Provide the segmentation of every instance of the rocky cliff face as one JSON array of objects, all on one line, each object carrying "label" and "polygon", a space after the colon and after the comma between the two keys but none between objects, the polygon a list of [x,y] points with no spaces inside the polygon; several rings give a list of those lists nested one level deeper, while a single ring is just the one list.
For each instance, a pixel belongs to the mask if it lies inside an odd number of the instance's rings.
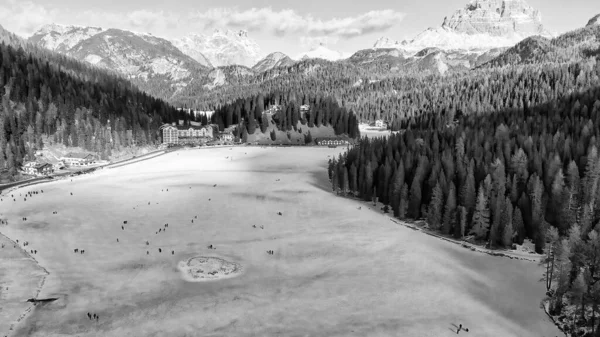
[{"label": "rocky cliff face", "polygon": [[274,68],[291,66],[295,62],[285,54],[279,52],[275,52],[268,55],[263,59],[258,62],[252,69],[256,72],[260,73]]},{"label": "rocky cliff face", "polygon": [[103,31],[103,29],[99,27],[87,27],[68,25],[51,24],[42,27],[31,36],[28,40],[33,43],[44,48],[61,53],[66,54],[77,44]]},{"label": "rocky cliff face", "polygon": [[390,46],[389,39],[381,39],[376,42],[375,47],[400,48],[414,53],[429,47],[434,47],[446,50],[466,50],[471,51],[475,50],[482,51],[502,47],[510,47],[530,36],[536,35],[551,38],[551,34],[544,29],[540,12],[527,4],[525,0],[473,0],[463,8],[458,10],[450,17],[446,17],[440,27],[428,29],[418,35],[412,40],[405,43],[394,43]]},{"label": "rocky cliff face", "polygon": [[201,63],[206,63],[197,56],[202,54],[214,66],[241,65],[251,67],[255,65],[262,55],[260,48],[256,42],[249,38],[246,31],[215,30],[212,35],[199,35],[193,34],[181,39],[173,40],[173,44],[179,48],[185,53]]},{"label": "rocky cliff face", "polygon": [[450,17],[445,17],[442,27],[457,33],[463,33],[471,35],[478,34],[486,34],[492,36],[508,37],[514,35],[522,36],[541,35],[547,34],[542,24],[542,20],[540,12],[530,6],[523,0],[473,0],[463,8],[457,11]]},{"label": "rocky cliff face", "polygon": [[114,71],[134,81],[143,89],[156,96],[166,98],[179,88],[186,86],[195,74],[203,69],[195,60],[184,54],[169,41],[149,34],[142,34],[116,29],[105,29],[94,27],[84,27],[49,25],[42,28],[29,38],[29,42],[94,65]]},{"label": "rocky cliff face", "polygon": [[587,27],[593,26],[600,25],[600,14],[597,15],[591,19],[589,21],[586,26]]}]

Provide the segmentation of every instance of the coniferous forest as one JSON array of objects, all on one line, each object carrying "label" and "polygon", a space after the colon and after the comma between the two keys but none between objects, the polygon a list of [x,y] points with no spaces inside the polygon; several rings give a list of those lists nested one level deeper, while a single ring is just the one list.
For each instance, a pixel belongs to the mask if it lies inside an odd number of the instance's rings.
[{"label": "coniferous forest", "polygon": [[107,158],[112,150],[125,146],[151,144],[158,139],[157,129],[162,123],[176,120],[178,115],[177,110],[162,101],[149,96],[136,88],[129,82],[109,73],[50,52],[38,50],[27,52],[20,47],[16,49],[11,46],[0,44],[0,90],[2,94],[0,129],[0,168],[6,169],[9,175],[14,175],[24,161],[33,159],[35,151],[44,148],[43,137],[50,137],[55,142],[96,152]]},{"label": "coniferous forest", "polygon": [[[236,135],[244,141],[247,134],[254,134],[258,128],[264,134],[269,124],[268,117],[262,113],[269,109],[272,113],[274,122],[279,130],[295,131],[299,122],[309,127],[332,126],[336,135],[346,134],[351,138],[355,138],[359,135],[357,118],[352,111],[347,111],[345,107],[341,107],[330,97],[323,97],[318,95],[313,97],[307,96],[298,97],[292,92],[277,91],[265,95],[261,94],[243,99],[238,99],[231,104],[227,104],[217,109],[211,117],[211,122],[218,125],[220,129],[239,124],[240,127],[236,128]],[[308,105],[311,109],[303,113],[300,105]]]},{"label": "coniferous forest", "polygon": [[[402,131],[387,138],[373,139],[364,138],[354,147],[329,163],[329,175],[334,191],[368,200],[376,199],[386,205],[399,219],[425,219],[430,228],[458,239],[469,237],[493,249],[510,248],[514,244],[522,244],[527,237],[534,242],[536,252],[545,254],[545,284],[552,297],[550,308],[551,314],[561,316],[564,305],[576,301],[577,318],[570,327],[584,326],[600,334],[600,320],[596,318],[600,296],[600,166],[600,80],[600,59],[582,63],[501,69],[487,75],[462,82],[463,91],[446,91],[448,107],[443,113],[421,113],[402,122]],[[452,96],[465,98],[452,100]]]},{"label": "coniferous forest", "polygon": [[[205,82],[193,82],[183,88],[166,88],[170,102],[150,96],[122,77],[55,53],[29,46],[0,43],[0,173],[12,176],[49,141],[98,153],[105,159],[122,147],[159,143],[159,127],[164,123],[197,121],[216,125],[221,130],[235,125],[235,135],[245,142],[249,134],[267,132],[271,118],[278,130],[292,131],[300,125],[332,127],[336,135],[360,138],[359,123],[384,119],[394,132],[388,137],[359,139],[359,143],[328,163],[328,174],[334,193],[381,203],[396,219],[425,221],[428,228],[458,240],[469,240],[491,249],[509,250],[531,239],[537,253],[543,254],[543,283],[549,297],[548,310],[571,334],[583,327],[587,336],[600,336],[600,222],[600,26],[579,29],[551,40],[538,37],[527,38],[495,59],[475,69],[440,74],[391,71],[399,60],[364,62],[306,60],[251,76],[235,76],[236,66],[224,67],[230,83],[208,90]],[[170,105],[215,112],[211,115],[192,116]]]}]

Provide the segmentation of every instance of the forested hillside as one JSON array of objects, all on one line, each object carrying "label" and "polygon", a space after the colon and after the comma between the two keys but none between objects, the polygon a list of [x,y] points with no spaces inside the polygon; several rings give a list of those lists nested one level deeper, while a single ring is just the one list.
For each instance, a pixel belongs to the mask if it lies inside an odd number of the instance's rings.
[{"label": "forested hillside", "polygon": [[[384,119],[392,124],[392,129],[398,130],[403,120],[425,113],[470,113],[474,111],[499,111],[508,107],[519,94],[510,94],[511,86],[528,86],[514,81],[521,70],[517,66],[536,65],[538,70],[527,70],[538,73],[542,87],[535,89],[528,98],[531,104],[537,104],[555,96],[556,92],[548,92],[544,75],[545,67],[577,61],[581,63],[595,62],[600,46],[600,26],[591,26],[564,34],[552,40],[541,37],[531,37],[503,53],[499,50],[490,51],[488,56],[500,53],[497,58],[474,70],[449,71],[445,75],[433,74],[420,68],[421,63],[402,66],[406,61],[403,56],[388,49],[359,52],[345,62],[332,62],[321,60],[305,60],[286,68],[272,69],[261,74],[246,77],[242,80],[232,77],[228,85],[207,90],[201,86],[205,83],[192,84],[180,91],[174,98],[174,103],[202,110],[212,110],[224,104],[281,88],[313,96],[320,94],[331,96],[343,107],[353,110],[361,122],[371,122],[377,119]],[[403,67],[401,72],[394,71],[399,67]]]},{"label": "forested hillside", "polygon": [[582,60],[600,55],[600,26],[589,26],[584,28],[578,29],[564,34],[553,39],[549,39],[537,36],[531,37],[522,41],[512,48],[511,48],[497,58],[484,65],[484,67],[494,67],[513,66],[517,64],[568,63]]},{"label": "forested hillside", "polygon": [[[494,71],[456,82],[454,89],[424,91],[438,95],[423,95],[423,104],[433,104],[400,124],[405,131],[384,139],[361,139],[360,144],[329,164],[329,173],[334,189],[340,193],[351,194],[367,200],[376,198],[389,207],[399,219],[425,219],[431,228],[460,239],[468,237],[494,248],[510,248],[513,243],[522,244],[525,238],[533,239],[537,253],[547,253],[545,261],[547,268],[546,287],[552,293],[551,310],[554,315],[572,318],[573,309],[578,318],[567,325],[570,330],[579,325],[595,331],[598,323],[595,318],[600,302],[600,258],[600,154],[600,59],[581,63],[519,67]],[[445,110],[435,109],[443,101],[449,102]]]},{"label": "forested hillside", "polygon": [[[357,119],[353,112],[341,107],[329,97],[317,96],[302,96],[298,97],[292,92],[275,91],[266,95],[261,94],[244,99],[239,99],[216,110],[211,117],[212,123],[218,124],[220,129],[239,124],[243,122],[237,130],[237,136],[244,141],[248,134],[254,134],[258,129],[265,134],[269,125],[269,115],[262,113],[268,110],[278,130],[290,131],[297,128],[298,122],[311,128],[315,126],[327,126],[333,128],[336,135],[346,134],[351,138],[355,138],[359,135]],[[301,109],[301,105],[306,105],[311,108],[304,113]]]},{"label": "forested hillside", "polygon": [[43,137],[49,137],[56,142],[71,146],[76,146],[108,156],[111,150],[130,145],[141,145],[155,142],[158,136],[157,129],[164,122],[174,121],[178,118],[176,110],[164,102],[146,95],[127,81],[111,74],[48,51],[33,48],[27,51],[21,48],[15,49],[11,45],[0,44],[0,92],[2,96],[2,105],[0,109],[0,168],[7,170],[13,176],[24,160],[33,159],[34,151],[43,147]]}]

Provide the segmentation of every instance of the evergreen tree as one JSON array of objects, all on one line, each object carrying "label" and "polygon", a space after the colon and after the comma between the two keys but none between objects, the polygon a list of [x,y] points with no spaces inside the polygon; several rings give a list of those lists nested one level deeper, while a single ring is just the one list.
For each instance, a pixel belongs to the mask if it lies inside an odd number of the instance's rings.
[{"label": "evergreen tree", "polygon": [[468,213],[466,207],[462,206],[458,206],[458,218],[457,223],[458,225],[454,227],[454,238],[458,239],[462,239],[464,237],[467,225],[468,217]]},{"label": "evergreen tree", "polygon": [[444,216],[444,234],[451,234],[452,230],[456,223],[456,206],[457,208],[456,199],[456,189],[453,182],[451,182],[448,194],[446,201]]},{"label": "evergreen tree", "polygon": [[439,229],[441,225],[443,204],[443,195],[441,187],[439,181],[434,188],[433,193],[429,207],[427,213],[427,221],[430,228],[435,229]]},{"label": "evergreen tree", "polygon": [[405,219],[407,214],[408,204],[408,186],[405,182],[402,187],[398,204],[398,218],[401,219]]},{"label": "evergreen tree", "polygon": [[504,247],[512,247],[513,239],[515,235],[515,231],[513,225],[513,207],[508,196],[505,202],[505,207],[502,218],[502,222],[503,226],[502,230],[501,243]]},{"label": "evergreen tree", "polygon": [[479,189],[476,207],[472,222],[472,226],[471,230],[469,234],[475,235],[476,239],[481,240],[485,240],[489,230],[489,210],[487,197],[485,194],[484,188],[482,185]]}]

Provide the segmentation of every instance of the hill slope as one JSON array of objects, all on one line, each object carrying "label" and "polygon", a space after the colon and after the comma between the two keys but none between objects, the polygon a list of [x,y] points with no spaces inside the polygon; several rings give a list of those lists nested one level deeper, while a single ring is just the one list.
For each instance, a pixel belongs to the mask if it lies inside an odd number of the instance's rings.
[{"label": "hill slope", "polygon": [[186,86],[191,79],[207,69],[206,67],[184,54],[169,41],[147,34],[140,34],[118,29],[105,29],[93,27],[84,27],[49,25],[42,28],[29,38],[29,42],[102,68],[108,69],[122,75],[138,84],[140,88],[157,97],[167,98],[182,87]]}]

